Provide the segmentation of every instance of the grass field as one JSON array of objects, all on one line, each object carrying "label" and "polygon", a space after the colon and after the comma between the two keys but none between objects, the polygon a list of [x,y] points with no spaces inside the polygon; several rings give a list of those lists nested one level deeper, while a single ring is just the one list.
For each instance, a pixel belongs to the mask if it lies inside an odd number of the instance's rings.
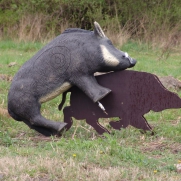
[{"label": "grass field", "polygon": [[[181,109],[175,109],[167,110],[157,113],[151,112],[145,115],[149,123],[154,127],[155,135],[151,136],[149,133],[141,134],[140,131],[132,127],[118,131],[111,129],[108,125],[109,119],[100,120],[111,131],[111,135],[105,133],[104,137],[100,137],[94,130],[83,121],[74,121],[73,127],[60,138],[54,137],[47,138],[28,128],[24,123],[15,121],[7,115],[6,111],[7,103],[7,95],[11,79],[23,63],[35,54],[44,44],[38,43],[17,43],[10,41],[1,41],[0,46],[0,139],[0,180],[4,180],[11,181],[15,180],[22,181],[81,181],[158,181],[181,181],[181,173],[177,173],[175,165],[181,163]],[[151,50],[149,46],[133,42],[129,42],[122,47],[122,51],[127,51],[130,55],[138,60],[137,65],[133,68],[134,70],[150,72],[160,76],[170,75],[181,80],[181,53],[177,52],[170,52],[169,56],[166,60],[160,49]],[[58,111],[57,107],[61,99],[61,95],[53,100],[42,105],[42,114],[47,118],[58,121],[63,121],[63,113]],[[181,92],[178,93],[181,98]]]}]

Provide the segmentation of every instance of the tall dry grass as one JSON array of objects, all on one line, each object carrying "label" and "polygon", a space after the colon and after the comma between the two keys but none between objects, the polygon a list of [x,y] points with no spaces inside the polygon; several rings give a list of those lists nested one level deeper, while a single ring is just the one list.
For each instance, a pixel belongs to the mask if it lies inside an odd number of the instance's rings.
[{"label": "tall dry grass", "polygon": [[110,38],[114,45],[119,46],[121,46],[127,42],[131,37],[131,31],[129,31],[129,26],[128,22],[124,27],[121,27],[118,23],[115,27],[115,24],[111,23],[107,28],[105,33],[108,38]]},{"label": "tall dry grass", "polygon": [[[55,27],[50,27],[48,31],[46,27],[46,25],[47,19],[50,17],[47,17],[42,14],[30,15],[23,15],[21,19],[18,26],[12,27],[9,28],[9,34],[11,35],[12,39],[20,41],[31,41],[36,42],[34,41],[39,41],[43,42],[54,38],[56,35],[56,31]],[[127,24],[123,27],[119,26],[121,25],[111,23],[106,29],[106,35],[112,40],[113,44],[118,45],[116,46],[121,46],[125,43],[131,38],[131,33],[127,30],[129,29],[129,25]],[[66,21],[62,22],[64,23],[60,23],[59,29],[59,33],[61,33],[66,29],[69,27],[75,26]],[[17,36],[15,36],[13,32],[17,32]],[[13,29],[13,31],[10,30]]]},{"label": "tall dry grass", "polygon": [[[21,20],[20,20],[17,34],[19,42],[20,41],[25,41],[23,40],[30,41],[36,41],[38,40],[43,41],[44,37],[45,39],[44,35],[43,37],[46,26],[45,22],[47,17],[41,14],[32,15],[28,14],[30,15],[26,15],[22,16]],[[45,36],[49,37],[50,35],[49,33]],[[52,31],[51,33],[53,33]]]},{"label": "tall dry grass", "polygon": [[[156,22],[156,15],[155,18],[147,15],[144,15],[141,19],[137,19],[133,22],[127,22],[122,28],[118,20],[118,19],[108,22],[106,27],[104,27],[105,33],[107,37],[111,39],[114,45],[121,46],[129,40],[134,39],[138,40],[142,42],[146,42],[152,49],[161,48],[162,52],[162,56],[169,56],[169,53],[173,50],[181,50],[181,21],[173,24],[175,25],[170,24],[166,21],[159,25],[157,20]],[[28,14],[22,15],[21,19],[17,24],[11,25],[7,28],[6,33],[9,39],[12,39],[18,41],[31,41],[36,42],[34,41],[46,42],[54,38],[58,34],[62,33],[66,28],[71,27],[76,27],[65,20],[60,22],[59,25],[52,23],[51,25],[47,25],[47,22],[50,22],[50,19],[53,23],[54,18],[47,15],[36,13],[38,14]],[[0,40],[4,35],[0,28]],[[58,26],[58,32],[56,31]]]},{"label": "tall dry grass", "polygon": [[[69,27],[69,23],[67,21],[60,23],[59,28],[58,26],[59,31],[58,33],[57,30],[57,26],[59,25],[51,25],[47,26],[47,23],[51,18],[53,22],[53,17],[42,15],[44,14],[34,14],[36,15],[30,14],[27,14],[23,15],[18,23],[14,25],[11,25],[7,28],[6,33],[8,37],[8,39],[10,39],[21,42],[22,41],[29,42],[29,41],[33,42],[38,41],[42,42],[46,42],[53,38],[59,33],[59,34],[63,32],[65,29]],[[0,39],[2,39],[4,35],[2,31],[0,31]]]},{"label": "tall dry grass", "polygon": [[130,178],[129,181],[140,180],[149,180],[147,181],[156,180],[163,181],[167,180],[172,181],[179,181],[179,177],[175,178],[171,176],[169,172],[162,174],[157,173],[155,175],[153,171],[149,172],[146,168],[141,169],[138,167],[133,166],[127,167],[103,167],[85,162],[77,162],[76,159],[70,158],[65,159],[47,156],[40,155],[33,158],[33,160],[27,156],[5,157],[0,158],[0,175],[2,178],[2,180],[11,181],[38,181],[42,180],[46,181],[51,180],[66,181],[79,180],[96,181],[94,180],[101,181],[109,181],[124,180],[126,181],[125,177]]},{"label": "tall dry grass", "polygon": [[137,29],[135,37],[140,40],[145,42],[150,45],[151,48],[156,49],[154,48],[159,48],[162,50],[162,54],[165,54],[167,51],[167,54],[173,50],[180,50],[181,48],[181,21],[178,22],[173,24],[167,22],[167,18],[162,24],[158,24],[158,22],[156,19],[156,17],[154,18],[147,16],[143,16],[142,19],[137,20],[136,27],[137,25]]},{"label": "tall dry grass", "polygon": [[[23,15],[18,24],[11,26],[9,26],[7,30],[8,38],[12,39],[15,41],[22,42],[20,41],[25,41],[29,42],[29,41],[33,42],[38,41],[42,42],[46,42],[52,39],[57,35],[56,28],[52,26],[47,29],[47,24],[46,24],[49,17],[42,14],[36,14],[34,15],[30,14],[26,14],[28,15]],[[112,40],[113,44],[117,46],[121,46],[125,43],[131,38],[131,33],[127,30],[129,29],[129,25],[128,24],[123,27],[119,26],[121,25],[111,23],[105,30],[106,35]],[[63,21],[65,22],[60,23],[58,29],[59,27],[59,33],[61,33],[66,29],[70,27],[75,27],[74,25],[69,23],[68,21]],[[0,36],[2,39],[3,35],[3,34],[0,30]]]}]

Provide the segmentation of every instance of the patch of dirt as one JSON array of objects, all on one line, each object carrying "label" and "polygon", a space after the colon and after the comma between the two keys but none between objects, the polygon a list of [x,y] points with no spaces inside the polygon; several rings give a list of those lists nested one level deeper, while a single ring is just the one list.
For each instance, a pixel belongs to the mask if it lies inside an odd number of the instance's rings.
[{"label": "patch of dirt", "polygon": [[5,74],[0,74],[0,80],[11,82],[13,77]]},{"label": "patch of dirt", "polygon": [[7,110],[3,108],[0,108],[0,115],[7,117],[11,117],[10,116]]},{"label": "patch of dirt", "polygon": [[[27,179],[27,181],[50,181],[49,177],[47,175],[47,177],[42,175],[41,177],[35,178]],[[62,181],[64,180],[59,180]]]},{"label": "patch of dirt", "polygon": [[163,141],[152,141],[154,142],[145,143],[143,147],[141,149],[142,151],[147,152],[151,152],[157,150],[163,150],[167,145],[168,144],[161,142]]},{"label": "patch of dirt", "polygon": [[171,120],[170,122],[172,126],[178,126],[180,123],[181,117],[180,116],[175,120]]},{"label": "patch of dirt", "polygon": [[8,64],[8,67],[11,67],[17,65],[17,63],[16,62],[12,62]]},{"label": "patch of dirt", "polygon": [[164,138],[162,137],[158,139],[157,140],[146,143],[143,143],[143,146],[141,148],[142,151],[147,152],[152,152],[153,151],[162,149],[165,145],[166,147],[166,143],[164,143]]},{"label": "patch of dirt", "polygon": [[173,154],[175,154],[179,153],[180,155],[181,149],[181,144],[177,143],[176,143],[169,145],[169,148]]},{"label": "patch of dirt", "polygon": [[164,86],[164,87],[168,89],[172,89],[177,91],[181,90],[181,81],[177,79],[173,78],[175,77],[170,76],[167,76],[163,77],[159,77],[159,79]]},{"label": "patch of dirt", "polygon": [[166,149],[170,150],[171,153],[176,154],[180,153],[181,151],[181,144],[179,143],[170,143],[170,144],[162,137],[154,141],[147,143],[143,143],[143,146],[141,146],[141,150],[144,152],[152,152],[156,150],[162,150]]},{"label": "patch of dirt", "polygon": [[181,173],[181,164],[175,164],[175,165],[177,172],[177,173]]},{"label": "patch of dirt", "polygon": [[0,181],[3,181],[4,179],[4,175],[2,174],[0,174]]},{"label": "patch of dirt", "polygon": [[53,137],[47,137],[40,134],[40,135],[32,137],[29,137],[29,141],[30,140],[36,143],[44,141],[47,142],[49,142],[53,140],[53,141],[57,141],[61,140],[55,137],[51,138]]}]

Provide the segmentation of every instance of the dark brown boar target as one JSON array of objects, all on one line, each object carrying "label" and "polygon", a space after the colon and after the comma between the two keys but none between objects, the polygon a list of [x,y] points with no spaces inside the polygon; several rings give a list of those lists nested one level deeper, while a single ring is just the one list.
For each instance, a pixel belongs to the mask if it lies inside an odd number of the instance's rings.
[{"label": "dark brown boar target", "polygon": [[152,131],[151,127],[143,115],[147,113],[151,110],[157,112],[167,109],[174,108],[181,108],[181,100],[178,95],[166,89],[159,80],[157,76],[149,73],[125,70],[123,71],[113,72],[102,75],[96,76],[97,82],[102,86],[109,88],[112,92],[101,100],[101,102],[104,106],[107,113],[106,115],[98,106],[97,103],[95,103],[84,94],[81,90],[74,86],[69,90],[63,94],[62,102],[59,106],[59,110],[61,110],[65,100],[67,92],[71,92],[70,99],[70,106],[63,108],[64,118],[64,122],[67,123],[66,129],[68,130],[73,124],[72,117],[79,120],[86,119],[86,122],[90,125],[100,134],[102,134],[109,131],[101,125],[99,124],[98,119],[101,118],[107,118],[118,117],[121,119],[118,121],[110,121],[110,125],[115,129],[125,128],[129,125],[142,130],[147,131],[147,130]]}]

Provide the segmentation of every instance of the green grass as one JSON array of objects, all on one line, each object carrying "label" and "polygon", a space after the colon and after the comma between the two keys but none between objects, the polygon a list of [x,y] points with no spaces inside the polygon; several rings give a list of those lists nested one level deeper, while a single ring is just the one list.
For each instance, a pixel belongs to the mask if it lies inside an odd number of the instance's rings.
[{"label": "green grass", "polygon": [[[106,134],[101,138],[94,130],[83,121],[74,121],[73,127],[60,138],[54,137],[46,138],[31,130],[23,122],[17,122],[3,114],[0,114],[0,179],[11,181],[14,180],[49,180],[72,181],[86,180],[95,181],[99,180],[112,181],[120,180],[129,181],[138,181],[136,180],[149,181],[165,180],[172,181],[180,181],[181,175],[177,173],[174,164],[181,162],[181,125],[180,121],[181,109],[170,109],[158,113],[150,112],[144,116],[153,127],[156,135],[152,136],[148,133],[142,135],[139,130],[129,127],[120,131],[115,131],[108,126],[109,119],[100,120],[111,132],[111,134]],[[168,58],[158,60],[161,54],[161,50],[151,50],[148,46],[134,42],[130,42],[122,47],[122,51],[127,51],[130,55],[138,60],[137,65],[132,69],[153,73],[159,76],[171,75],[181,80],[181,54],[173,51]],[[0,74],[6,75],[12,78],[22,64],[36,53],[43,45],[39,43],[17,43],[9,41],[0,41]],[[63,121],[63,114],[56,109],[61,99],[61,95],[53,100],[42,105],[42,114],[47,118],[58,121]],[[10,84],[10,81],[0,80],[0,108],[6,109],[7,105],[7,95]],[[15,66],[9,67],[8,65],[12,62],[16,62]],[[181,92],[177,93],[181,96]]]}]

